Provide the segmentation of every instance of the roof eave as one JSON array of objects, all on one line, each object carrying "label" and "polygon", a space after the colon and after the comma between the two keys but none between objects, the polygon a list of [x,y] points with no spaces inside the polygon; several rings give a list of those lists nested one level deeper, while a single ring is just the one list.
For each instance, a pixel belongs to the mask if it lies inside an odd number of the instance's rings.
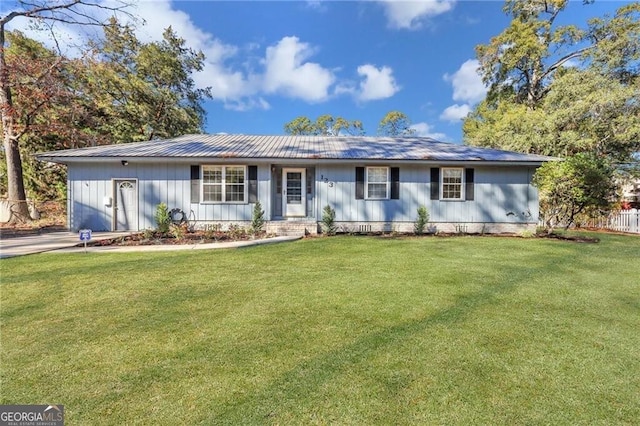
[{"label": "roof eave", "polygon": [[163,162],[171,162],[185,164],[218,162],[235,163],[275,163],[298,164],[342,164],[346,163],[355,164],[363,163],[372,164],[404,164],[439,165],[443,164],[452,165],[489,165],[520,166],[541,166],[544,162],[558,160],[552,157],[547,160],[496,160],[474,159],[400,159],[366,158],[339,159],[333,158],[307,158],[263,157],[147,157],[124,156],[112,157],[84,157],[51,156],[42,154],[36,156],[37,160],[61,164],[94,163],[118,163],[124,161],[131,163],[140,163],[149,164]]}]

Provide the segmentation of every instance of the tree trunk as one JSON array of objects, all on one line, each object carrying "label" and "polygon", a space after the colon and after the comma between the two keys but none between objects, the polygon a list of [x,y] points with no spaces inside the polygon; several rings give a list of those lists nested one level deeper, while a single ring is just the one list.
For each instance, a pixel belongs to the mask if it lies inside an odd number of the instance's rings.
[{"label": "tree trunk", "polygon": [[12,97],[5,57],[4,49],[5,45],[5,39],[4,26],[0,26],[0,110],[3,133],[3,144],[5,152],[7,171],[7,180],[9,208],[9,222],[25,222],[31,220],[27,203],[26,198],[18,139],[15,133],[14,120],[15,111],[13,107]]}]

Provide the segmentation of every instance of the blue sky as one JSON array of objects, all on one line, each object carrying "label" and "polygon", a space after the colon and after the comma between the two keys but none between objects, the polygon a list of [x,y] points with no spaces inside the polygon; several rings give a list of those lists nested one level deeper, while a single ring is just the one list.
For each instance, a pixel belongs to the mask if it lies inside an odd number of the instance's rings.
[{"label": "blue sky", "polygon": [[[400,110],[409,117],[418,134],[452,142],[462,142],[461,118],[485,95],[485,88],[476,72],[475,45],[487,43],[508,25],[509,19],[502,11],[503,1],[278,1],[183,1],[155,0],[138,2],[133,12],[145,19],[146,25],[138,29],[138,37],[143,40],[159,40],[163,29],[170,25],[192,47],[203,51],[207,57],[205,69],[193,77],[200,87],[211,86],[215,99],[206,102],[207,119],[205,131],[209,133],[282,134],[285,123],[301,115],[314,119],[323,113],[362,121],[368,135],[375,135],[379,121],[390,110]],[[561,24],[572,23],[583,26],[588,18],[612,12],[626,2],[600,1],[584,6],[581,1],[572,1],[559,20]],[[68,36],[62,39],[83,38],[79,29],[58,26],[57,30]],[[9,28],[28,29],[26,20],[14,20]]]}]

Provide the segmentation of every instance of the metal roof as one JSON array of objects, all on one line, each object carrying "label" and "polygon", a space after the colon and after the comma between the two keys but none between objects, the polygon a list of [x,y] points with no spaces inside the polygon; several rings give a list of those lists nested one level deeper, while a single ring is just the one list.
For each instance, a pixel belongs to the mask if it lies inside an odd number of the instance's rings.
[{"label": "metal roof", "polygon": [[540,163],[554,159],[550,157],[441,142],[425,137],[380,137],[358,136],[269,136],[232,134],[197,134],[182,136],[170,139],[63,150],[42,153],[35,155],[39,160],[67,163],[79,161],[117,159],[240,159],[323,160],[387,160],[410,161],[468,161]]}]

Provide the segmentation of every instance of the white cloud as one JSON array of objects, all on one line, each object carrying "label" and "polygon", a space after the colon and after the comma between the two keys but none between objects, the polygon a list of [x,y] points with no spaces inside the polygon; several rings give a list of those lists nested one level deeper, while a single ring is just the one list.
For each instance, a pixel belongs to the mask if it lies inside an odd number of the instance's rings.
[{"label": "white cloud", "polygon": [[374,66],[369,64],[358,66],[357,70],[358,74],[364,78],[360,83],[359,88],[360,90],[356,97],[361,101],[368,101],[388,98],[392,96],[400,90],[400,86],[396,82],[391,68],[384,66],[378,69]]},{"label": "white cloud", "polygon": [[457,122],[463,119],[468,115],[471,110],[470,105],[466,104],[458,105],[457,103],[446,108],[442,113],[439,118],[442,120],[452,122]]},{"label": "white cloud", "polygon": [[417,132],[414,135],[424,137],[429,137],[439,141],[446,141],[449,139],[444,133],[436,132],[432,132],[432,126],[424,122],[414,124],[409,127]]},{"label": "white cloud", "polygon": [[482,81],[482,77],[478,74],[479,62],[475,59],[471,59],[464,62],[456,72],[451,75],[447,74],[444,75],[444,80],[451,83],[453,87],[453,100],[472,103],[478,102],[484,98],[488,90]]},{"label": "white cloud", "polygon": [[335,80],[333,73],[316,63],[303,62],[315,52],[312,47],[306,43],[300,42],[297,37],[284,37],[274,46],[267,47],[265,61],[265,72],[263,82],[263,90],[267,93],[278,93],[312,102],[319,102],[327,99],[329,95],[328,91]]},{"label": "white cloud", "polygon": [[225,108],[230,110],[242,112],[255,109],[268,110],[272,107],[270,105],[263,97],[254,97],[243,100],[244,99],[236,100],[225,101]]},{"label": "white cloud", "polygon": [[153,16],[153,19],[147,20],[144,26],[140,25],[136,26],[136,36],[142,41],[161,41],[164,30],[170,26],[178,36],[186,40],[188,47],[204,52],[205,58],[203,70],[193,75],[196,86],[201,88],[211,86],[214,99],[229,101],[236,101],[245,96],[252,96],[257,90],[257,82],[250,75],[227,66],[226,61],[234,58],[241,52],[240,48],[225,43],[197,27],[186,13],[172,8],[171,2],[167,0],[158,0],[154,1],[141,1],[136,4],[137,8],[136,13],[142,16]]},{"label": "white cloud", "polygon": [[[151,17],[143,25],[125,14],[118,15],[122,23],[131,23],[138,38],[143,42],[160,41],[165,28],[170,26],[178,36],[186,40],[186,46],[197,51],[202,51],[205,56],[203,70],[192,75],[197,88],[211,87],[214,99],[223,102],[226,108],[239,111],[254,109],[269,109],[268,95],[278,95],[314,103],[326,101],[332,96],[349,95],[359,101],[365,101],[388,98],[401,89],[396,82],[391,68],[362,65],[357,70],[361,81],[339,81],[336,74],[340,69],[330,69],[308,60],[315,54],[315,48],[293,36],[284,38],[264,48],[254,42],[239,46],[226,43],[211,33],[198,27],[187,13],[177,10],[171,0],[135,1],[132,14],[141,17]],[[91,37],[102,36],[101,30],[95,27],[71,26],[55,22],[56,32],[62,45],[70,46],[65,53],[74,56],[82,55],[82,51],[72,46],[79,46],[88,38],[87,31]],[[426,7],[420,5],[421,12],[413,18],[418,19],[431,13],[427,11],[445,7],[440,3],[449,3],[439,0]],[[27,35],[42,41],[49,47],[54,47],[53,41],[47,37],[46,32],[29,31]],[[86,11],[100,19],[108,19],[106,11],[98,8],[91,8]],[[12,24],[26,31],[29,26],[24,19],[16,19]],[[317,7],[323,5],[311,0],[308,7]],[[111,0],[97,0],[104,4],[116,4]],[[394,10],[400,6],[388,6]]]},{"label": "white cloud", "polygon": [[463,119],[471,112],[472,106],[485,98],[488,88],[482,81],[482,79],[478,72],[479,66],[479,61],[475,59],[471,59],[464,62],[457,71],[451,75],[445,74],[442,79],[452,84],[453,92],[452,97],[454,101],[462,102],[462,104],[455,104],[448,107],[441,113],[440,118],[442,120],[454,123],[458,122]]},{"label": "white cloud", "polygon": [[326,12],[327,8],[326,6],[326,2],[321,0],[307,0],[306,3],[307,8],[321,12]]},{"label": "white cloud", "polygon": [[389,26],[393,28],[402,29],[416,29],[420,28],[426,19],[446,12],[450,10],[454,7],[456,0],[414,0],[410,1],[400,0],[384,0],[380,2],[383,5]]}]

